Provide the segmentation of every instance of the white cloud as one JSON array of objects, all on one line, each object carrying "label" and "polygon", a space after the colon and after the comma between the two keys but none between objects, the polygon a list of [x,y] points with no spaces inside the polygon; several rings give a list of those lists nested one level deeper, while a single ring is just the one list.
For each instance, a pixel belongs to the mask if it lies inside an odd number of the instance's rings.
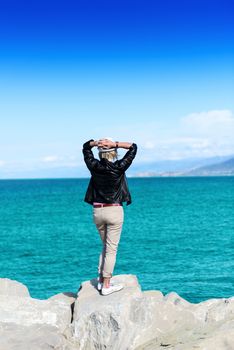
[{"label": "white cloud", "polygon": [[213,110],[209,111],[196,113],[192,113],[182,118],[181,121],[182,126],[189,132],[198,133],[205,133],[208,135],[219,134],[222,138],[226,133],[229,134],[234,131],[234,118],[233,113],[229,110]]},{"label": "white cloud", "polygon": [[[114,127],[108,124],[107,128],[103,131],[101,126],[100,130],[95,126],[93,131],[96,135],[90,135],[94,138],[99,135],[112,135],[113,138],[120,141],[135,141],[138,145],[138,153],[135,162],[153,162],[158,160],[181,159],[186,158],[222,156],[234,154],[234,116],[231,110],[224,109],[222,110],[215,110],[196,112],[176,118],[172,115],[170,119],[165,119],[164,121],[156,116],[154,121],[147,122],[148,116],[142,117],[142,121],[134,123],[126,120],[126,125],[118,124]],[[85,168],[81,148],[81,141],[79,140],[79,144],[63,145],[59,143],[52,147],[46,144],[42,151],[38,145],[37,155],[33,155],[33,150],[28,158],[25,151],[21,159],[22,152],[14,152],[19,157],[14,159],[0,160],[1,174],[8,172],[15,173],[22,171],[36,171],[42,169],[47,169],[52,170],[58,168]],[[120,158],[125,152],[125,150],[119,150]],[[5,158],[5,153],[3,149],[1,158]],[[95,148],[94,152],[97,157]]]},{"label": "white cloud", "polygon": [[194,139],[189,145],[191,149],[201,153],[201,155],[207,156],[226,155],[234,153],[234,116],[231,110],[211,110],[197,113],[192,113],[182,118],[181,119],[181,133],[186,136]]},{"label": "white cloud", "polygon": [[178,159],[194,157],[204,157],[221,156],[234,154],[234,116],[231,110],[209,110],[211,111],[206,111],[189,114],[177,120],[177,123],[169,124],[168,121],[163,125],[154,128],[152,124],[150,129],[147,124],[142,125],[141,131],[142,135],[140,147],[142,152],[138,156],[140,160],[149,161],[149,160],[166,159]]},{"label": "white cloud", "polygon": [[234,122],[234,118],[232,112],[229,110],[213,110],[209,111],[205,111],[197,113],[192,113],[181,119],[190,123],[192,123],[190,122],[197,124],[197,123],[204,125],[209,125],[207,126],[213,125],[219,123],[230,123]]},{"label": "white cloud", "polygon": [[175,138],[171,138],[158,141],[153,149],[143,149],[142,160],[164,160],[162,159],[173,160],[194,157],[208,157],[218,155],[218,151],[214,144],[208,139],[187,137],[179,137]]},{"label": "white cloud", "polygon": [[46,156],[42,158],[42,162],[50,163],[53,162],[57,162],[59,159],[59,157],[54,155],[55,156],[51,155],[47,155],[49,156]]},{"label": "white cloud", "polygon": [[[48,168],[55,167],[74,168],[78,166],[79,165],[78,162],[77,156],[71,155],[66,156],[64,155],[59,156],[57,155],[47,155],[40,159],[41,162],[45,168],[50,167]],[[39,167],[41,168],[40,164]]]},{"label": "white cloud", "polygon": [[144,145],[144,148],[147,149],[154,149],[155,147],[155,142],[151,141],[146,141]]}]

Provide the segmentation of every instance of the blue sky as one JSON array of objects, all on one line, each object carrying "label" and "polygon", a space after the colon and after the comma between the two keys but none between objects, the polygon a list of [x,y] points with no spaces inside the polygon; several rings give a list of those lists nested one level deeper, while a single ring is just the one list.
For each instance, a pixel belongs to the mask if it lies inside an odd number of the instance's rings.
[{"label": "blue sky", "polygon": [[0,3],[0,120],[0,177],[21,177],[40,176],[41,169],[50,168],[56,172],[56,168],[77,169],[77,175],[82,165],[81,145],[86,139],[110,136],[118,140],[134,141],[139,145],[138,162],[234,154],[234,37],[233,5],[231,0],[215,1],[199,0],[181,1],[121,1],[18,1],[2,1]]}]

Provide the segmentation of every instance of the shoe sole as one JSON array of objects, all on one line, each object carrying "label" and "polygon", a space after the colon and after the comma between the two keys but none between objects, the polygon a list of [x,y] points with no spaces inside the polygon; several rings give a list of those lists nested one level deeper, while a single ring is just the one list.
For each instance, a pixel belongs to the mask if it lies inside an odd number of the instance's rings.
[{"label": "shoe sole", "polygon": [[109,293],[105,294],[102,293],[102,291],[101,291],[101,295],[106,296],[114,293],[122,290],[124,288],[122,287],[121,289],[115,290]]}]

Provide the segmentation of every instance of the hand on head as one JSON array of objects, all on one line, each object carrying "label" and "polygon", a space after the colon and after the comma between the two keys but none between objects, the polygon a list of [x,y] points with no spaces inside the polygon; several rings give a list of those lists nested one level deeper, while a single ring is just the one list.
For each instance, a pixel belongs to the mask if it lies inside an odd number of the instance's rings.
[{"label": "hand on head", "polygon": [[115,147],[115,142],[112,141],[108,139],[101,139],[99,140],[98,141],[98,147],[104,148],[107,149]]}]

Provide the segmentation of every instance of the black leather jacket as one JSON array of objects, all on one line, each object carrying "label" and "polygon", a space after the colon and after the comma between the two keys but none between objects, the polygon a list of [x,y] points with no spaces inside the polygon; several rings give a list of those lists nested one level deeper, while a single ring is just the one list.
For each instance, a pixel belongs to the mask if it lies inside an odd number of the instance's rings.
[{"label": "black leather jacket", "polygon": [[123,158],[114,162],[111,162],[106,159],[100,159],[102,160],[95,159],[89,142],[94,140],[90,140],[83,144],[83,148],[84,160],[87,166],[91,173],[91,177],[85,197],[84,201],[92,205],[93,202],[108,203],[118,203],[127,202],[127,205],[131,203],[131,196],[128,188],[126,179],[125,172],[131,164],[136,154],[137,150],[137,146],[134,142]]}]

